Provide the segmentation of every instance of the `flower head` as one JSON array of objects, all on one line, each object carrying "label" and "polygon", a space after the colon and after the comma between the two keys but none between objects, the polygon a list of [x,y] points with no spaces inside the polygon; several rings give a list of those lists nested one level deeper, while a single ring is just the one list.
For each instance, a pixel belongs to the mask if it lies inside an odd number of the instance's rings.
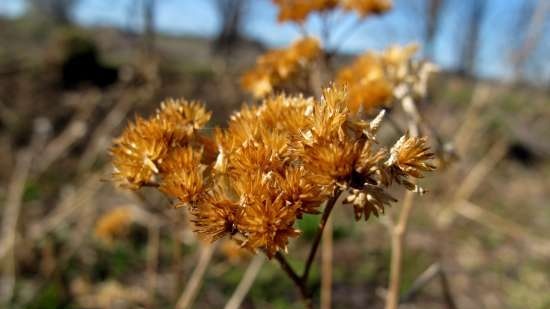
[{"label": "flower head", "polygon": [[278,87],[289,81],[294,81],[314,63],[320,55],[321,48],[318,40],[311,38],[306,38],[293,43],[290,47],[271,51],[259,57],[254,68],[246,72],[241,79],[241,84],[244,89],[258,98],[264,97]]}]

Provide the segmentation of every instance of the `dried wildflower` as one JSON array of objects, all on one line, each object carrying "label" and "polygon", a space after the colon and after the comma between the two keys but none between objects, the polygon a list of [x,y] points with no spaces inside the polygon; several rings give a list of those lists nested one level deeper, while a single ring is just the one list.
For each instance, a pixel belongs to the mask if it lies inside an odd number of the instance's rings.
[{"label": "dried wildflower", "polygon": [[240,216],[240,211],[239,204],[229,199],[222,194],[220,189],[216,189],[203,197],[203,199],[198,205],[191,208],[192,221],[194,224],[196,233],[208,240],[213,241],[217,240],[227,235],[231,235],[236,232],[236,228],[235,224]]},{"label": "dried wildflower", "polygon": [[421,173],[434,170],[436,167],[428,162],[435,157],[428,146],[426,137],[412,137],[407,134],[400,138],[390,150],[390,156],[384,165],[391,167],[392,177],[400,184],[404,185],[407,189],[417,191],[423,194],[423,190],[412,183],[407,178],[409,177],[420,178],[424,177]]},{"label": "dried wildflower", "polygon": [[174,99],[170,98],[162,102],[160,108],[157,112],[157,117],[168,120],[167,121],[176,123],[180,126],[184,127],[188,126],[194,130],[202,128],[211,118],[211,112],[207,111],[202,103],[195,101],[189,101],[182,99]]},{"label": "dried wildflower", "polygon": [[[172,149],[184,146],[192,142],[196,137],[195,131],[206,123],[210,117],[210,113],[205,110],[203,105],[195,102],[190,102],[183,100],[174,100],[170,99],[162,103],[161,107],[153,117],[146,119],[139,117],[125,129],[119,138],[115,139],[111,152],[114,168],[113,178],[119,185],[132,189],[137,189],[144,185],[156,183],[162,162]],[[199,144],[206,146],[206,138],[198,139]]]},{"label": "dried wildflower", "polygon": [[110,244],[117,238],[122,236],[127,233],[128,230],[132,221],[132,213],[130,209],[126,207],[120,207],[113,209],[108,212],[100,217],[96,223],[95,230],[95,235],[100,239],[106,243]]},{"label": "dried wildflower", "polygon": [[365,17],[369,15],[377,14],[381,14],[386,12],[392,8],[392,0],[341,0],[344,9],[349,10],[356,11],[361,17]]},{"label": "dried wildflower", "polygon": [[177,149],[172,151],[161,164],[161,168],[164,176],[160,185],[159,190],[169,196],[177,198],[182,204],[195,203],[201,196],[204,192],[205,188],[205,184],[203,172],[206,167],[201,164],[202,153],[190,147],[186,147]]},{"label": "dried wildflower", "polygon": [[[317,214],[322,202],[333,196],[336,188],[350,192],[345,202],[353,205],[356,218],[368,219],[371,214],[378,216],[394,199],[385,191],[393,182],[414,189],[408,177],[421,177],[421,173],[433,169],[427,161],[433,157],[426,145],[425,139],[404,137],[389,151],[377,143],[376,136],[384,115],[384,110],[370,122],[350,111],[349,93],[341,87],[335,85],[324,90],[319,100],[281,95],[265,99],[258,106],[244,106],[232,115],[226,129],[216,129],[213,140],[196,132],[211,116],[199,105],[185,102],[167,101],[152,119],[139,119],[126,130],[114,148],[115,162],[124,167],[119,160],[132,162],[146,171],[140,178],[124,178],[128,182],[133,181],[138,186],[154,179],[160,183],[159,190],[189,206],[195,230],[200,236],[213,241],[230,234],[242,246],[253,251],[262,250],[271,258],[280,250],[285,250],[290,238],[297,237],[301,232],[294,228],[295,221],[305,214]],[[124,156],[129,148],[133,150],[131,160]],[[147,151],[135,146],[143,144]]]},{"label": "dried wildflower", "polygon": [[340,70],[337,75],[337,84],[347,86],[349,94],[348,105],[351,111],[355,113],[362,110],[368,114],[377,110],[382,107],[389,106],[393,101],[401,99],[411,93],[417,96],[422,96],[425,92],[428,78],[434,70],[430,64],[413,62],[412,58],[418,48],[414,43],[406,46],[393,46],[378,54],[370,52],[359,57],[350,65]]},{"label": "dried wildflower", "polygon": [[158,163],[162,160],[169,150],[169,144],[171,144],[171,135],[164,131],[159,121],[155,119],[150,120],[146,120],[137,116],[135,122],[130,124],[125,130],[120,137],[115,140],[114,145],[111,150],[111,154],[113,157],[113,163],[115,170],[113,177],[119,185],[132,189],[136,189],[143,185],[154,181],[154,175],[159,173]]},{"label": "dried wildflower", "polygon": [[255,67],[244,74],[241,79],[241,83],[243,88],[258,98],[264,97],[286,81],[294,79],[307,68],[313,64],[320,55],[320,45],[318,40],[311,38],[305,38],[294,43],[289,47],[285,49],[273,50],[259,57]]},{"label": "dried wildflower", "polygon": [[277,186],[281,189],[283,199],[290,204],[298,206],[297,211],[297,217],[300,218],[303,213],[314,214],[318,214],[320,205],[329,195],[329,190],[324,186],[319,185],[314,174],[302,167],[292,167],[285,170],[285,174],[281,175],[277,174],[276,177]]},{"label": "dried wildflower", "polygon": [[344,201],[344,204],[352,204],[354,209],[355,219],[360,220],[363,216],[366,222],[369,218],[372,213],[377,217],[384,212],[384,207],[392,202],[398,201],[392,197],[381,188],[377,186],[367,184],[361,189],[352,189],[350,193]]},{"label": "dried wildflower", "polygon": [[267,197],[260,201],[248,205],[243,210],[243,214],[238,221],[237,228],[246,238],[245,247],[255,250],[263,249],[269,258],[273,257],[278,250],[286,250],[289,238],[300,236],[300,231],[293,227],[296,217],[296,207],[292,205],[286,205],[281,195],[273,200]]}]

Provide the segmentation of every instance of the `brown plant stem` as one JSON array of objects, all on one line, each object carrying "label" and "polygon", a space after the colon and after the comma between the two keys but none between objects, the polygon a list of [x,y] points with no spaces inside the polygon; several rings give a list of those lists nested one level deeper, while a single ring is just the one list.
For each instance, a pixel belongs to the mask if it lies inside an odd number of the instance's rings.
[{"label": "brown plant stem", "polygon": [[404,239],[408,222],[413,205],[413,201],[414,193],[411,191],[406,191],[402,207],[397,224],[392,228],[391,243],[390,282],[389,283],[385,309],[396,309],[399,302],[399,292],[401,279]]},{"label": "brown plant stem", "polygon": [[311,248],[305,265],[304,271],[300,279],[307,282],[312,264],[316,255],[320,242],[322,238],[325,227],[328,219],[342,191],[338,189],[327,202],[320,221],[319,223],[318,230],[316,234]]},{"label": "brown plant stem", "polygon": [[297,274],[287,261],[285,257],[279,252],[276,252],[275,258],[280,265],[282,269],[294,283],[298,289],[303,302],[305,307],[309,309],[313,309],[313,305],[310,292],[307,287],[307,283]]}]

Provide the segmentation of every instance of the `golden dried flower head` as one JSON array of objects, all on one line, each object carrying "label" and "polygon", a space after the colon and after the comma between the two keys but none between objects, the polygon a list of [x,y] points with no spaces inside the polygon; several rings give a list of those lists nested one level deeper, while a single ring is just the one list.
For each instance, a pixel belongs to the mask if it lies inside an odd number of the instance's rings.
[{"label": "golden dried flower head", "polygon": [[241,79],[241,84],[244,89],[258,98],[263,97],[272,92],[277,87],[288,81],[296,79],[300,74],[305,72],[320,56],[321,49],[319,41],[313,38],[304,38],[294,43],[289,47],[285,49],[280,49],[271,51],[261,56],[257,59],[256,66],[244,74]]},{"label": "golden dried flower head", "polygon": [[199,204],[191,208],[192,221],[194,224],[194,230],[202,237],[210,241],[215,241],[227,235],[233,235],[236,231],[236,223],[239,219],[241,215],[241,209],[237,203],[229,199],[222,193],[220,188],[215,188],[214,190],[205,195]]},{"label": "golden dried flower head", "polygon": [[132,213],[130,208],[126,207],[118,207],[111,210],[100,217],[96,223],[95,228],[95,235],[101,240],[108,244],[110,244],[116,239],[126,234],[132,222]]},{"label": "golden dried flower head", "polygon": [[193,149],[191,146],[176,149],[170,152],[161,165],[161,169],[163,173],[163,178],[160,184],[159,190],[171,197],[177,198],[181,203],[180,205],[195,203],[205,191],[205,182],[203,173],[206,168],[201,162],[202,153]]},{"label": "golden dried flower head", "polygon": [[244,244],[247,248],[254,250],[263,249],[269,258],[273,257],[277,251],[286,249],[289,239],[300,235],[300,231],[293,227],[296,217],[296,207],[293,205],[287,205],[281,195],[273,199],[267,197],[256,202],[252,203],[243,209],[243,213],[238,221],[237,226],[238,230],[247,238]]},{"label": "golden dried flower head", "polygon": [[290,167],[285,170],[284,175],[279,174],[275,174],[277,185],[281,189],[283,199],[288,203],[297,206],[297,216],[299,219],[303,213],[314,214],[319,213],[319,208],[321,204],[330,194],[330,189],[325,186],[320,185],[316,177],[311,171],[307,170],[302,166],[298,167]]},{"label": "golden dried flower head", "polygon": [[160,108],[157,112],[157,117],[170,123],[174,123],[178,127],[183,129],[188,128],[195,130],[202,128],[211,118],[211,112],[206,110],[204,104],[197,101],[188,101],[184,99],[174,99],[170,98],[162,102]]},{"label": "golden dried flower head", "polygon": [[154,181],[154,176],[159,173],[159,169],[158,165],[169,151],[169,146],[172,142],[172,135],[165,131],[161,123],[156,119],[146,120],[137,116],[135,122],[128,125],[120,137],[114,140],[114,145],[111,149],[111,154],[113,157],[113,163],[115,170],[112,176],[119,185],[132,189],[136,189],[145,184]]},{"label": "golden dried flower head", "polygon": [[196,131],[207,123],[210,118],[210,113],[206,111],[202,104],[195,102],[190,102],[182,99],[178,100],[169,99],[163,102],[155,115],[148,119],[137,117],[134,122],[128,125],[121,135],[115,140],[110,152],[113,158],[114,171],[113,178],[121,186],[133,189],[137,189],[144,185],[156,182],[164,159],[173,149],[196,143],[209,151],[213,151],[208,139],[200,136]]},{"label": "golden dried flower head", "polygon": [[435,157],[427,144],[427,137],[412,137],[406,134],[400,138],[390,150],[390,156],[385,164],[391,168],[392,176],[398,183],[404,185],[407,189],[417,191],[422,194],[424,190],[415,185],[407,179],[408,177],[421,178],[423,177],[423,172],[426,172],[435,170],[435,166],[430,163],[430,160],[434,159]]}]

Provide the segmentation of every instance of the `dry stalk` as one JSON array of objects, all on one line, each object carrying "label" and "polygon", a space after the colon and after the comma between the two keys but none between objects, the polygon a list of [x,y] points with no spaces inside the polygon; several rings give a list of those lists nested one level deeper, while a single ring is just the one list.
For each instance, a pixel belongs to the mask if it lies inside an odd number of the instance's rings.
[{"label": "dry stalk", "polygon": [[390,274],[390,278],[385,308],[388,309],[395,309],[398,307],[399,299],[399,293],[401,281],[402,264],[404,245],[404,240],[409,219],[413,206],[414,192],[410,191],[406,191],[401,210],[399,216],[397,224],[393,227],[391,237],[391,251]]},{"label": "dry stalk", "polygon": [[440,283],[444,298],[448,309],[456,309],[456,304],[453,296],[451,292],[446,274],[444,270],[440,264],[436,262],[430,265],[413,283],[411,287],[400,299],[400,303],[405,303],[413,300],[422,290],[426,286],[435,278],[439,278]]},{"label": "dry stalk", "polygon": [[7,198],[3,214],[0,244],[0,258],[9,254],[5,262],[3,274],[1,280],[0,298],[2,302],[7,302],[12,298],[15,281],[16,270],[15,269],[15,256],[13,251],[13,247],[16,239],[17,229],[17,223],[19,218],[25,186],[30,170],[32,161],[32,154],[31,150],[24,150],[17,155],[17,159],[13,175],[8,188]]},{"label": "dry stalk", "polygon": [[506,144],[502,139],[493,144],[487,154],[476,164],[465,178],[456,191],[453,199],[441,212],[437,222],[440,227],[444,228],[449,226],[454,219],[457,208],[461,206],[461,201],[468,200],[479,186],[479,185],[494,168],[499,161],[506,155]]},{"label": "dry stalk", "polygon": [[546,258],[550,257],[550,241],[547,240],[533,234],[522,226],[512,221],[510,221],[466,200],[460,201],[460,207],[455,208],[457,213],[466,218],[495,230],[512,238],[522,241],[527,244],[529,249],[535,254]]},{"label": "dry stalk", "polygon": [[200,288],[207,268],[210,263],[216,244],[210,244],[208,245],[201,245],[201,246],[198,258],[198,262],[193,273],[192,274],[183,292],[177,302],[175,308],[178,309],[187,309],[191,307],[197,295]]},{"label": "dry stalk", "polygon": [[250,289],[260,270],[265,261],[265,257],[261,255],[256,255],[252,260],[244,274],[243,277],[235,290],[233,294],[223,309],[239,309],[245,297]]}]

